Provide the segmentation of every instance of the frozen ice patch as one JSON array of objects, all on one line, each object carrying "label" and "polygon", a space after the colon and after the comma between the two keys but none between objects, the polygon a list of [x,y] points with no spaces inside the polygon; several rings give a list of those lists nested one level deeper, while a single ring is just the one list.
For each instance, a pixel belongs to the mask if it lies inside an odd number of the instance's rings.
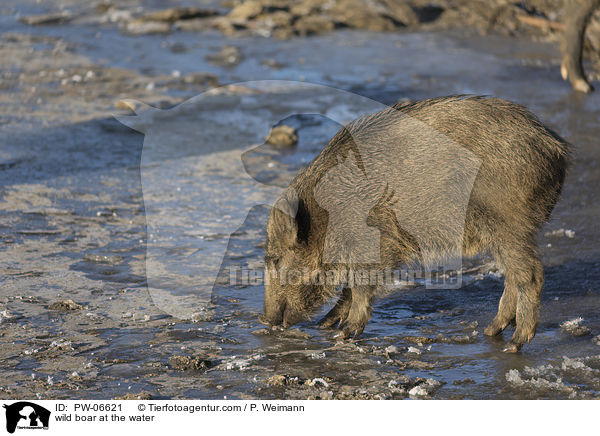
[{"label": "frozen ice patch", "polygon": [[247,358],[237,358],[236,356],[232,356],[232,360],[225,363],[224,369],[228,371],[235,370],[243,371],[247,369],[252,366],[253,362],[264,359],[266,356],[261,354],[257,354],[251,356]]},{"label": "frozen ice patch", "polygon": [[4,323],[5,322],[9,322],[15,319],[16,319],[16,315],[13,314],[7,310],[2,310],[4,311],[0,311],[0,324]]},{"label": "frozen ice patch", "polygon": [[574,336],[583,336],[589,334],[591,331],[589,327],[581,325],[583,321],[583,317],[579,317],[574,319],[566,321],[560,324],[561,329]]},{"label": "frozen ice patch", "polygon": [[410,389],[408,393],[412,397],[419,397],[428,396],[435,392],[441,385],[439,381],[432,379],[427,379],[422,383]]},{"label": "frozen ice patch", "polygon": [[307,384],[310,386],[322,386],[326,388],[330,385],[322,378],[315,378],[313,379],[308,381]]}]

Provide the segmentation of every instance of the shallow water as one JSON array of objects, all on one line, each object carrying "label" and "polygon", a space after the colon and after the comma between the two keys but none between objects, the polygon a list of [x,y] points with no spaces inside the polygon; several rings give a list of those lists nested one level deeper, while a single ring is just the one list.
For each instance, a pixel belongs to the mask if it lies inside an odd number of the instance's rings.
[{"label": "shallow water", "polygon": [[[3,126],[0,136],[0,267],[2,271],[0,303],[0,393],[1,397],[82,398],[111,398],[144,391],[158,398],[590,398],[600,393],[600,319],[598,205],[600,96],[576,96],[559,77],[557,47],[491,35],[472,37],[455,33],[379,33],[341,31],[318,37],[280,41],[179,32],[166,36],[124,36],[111,26],[82,21],[62,26],[28,27],[5,14],[0,23],[4,32],[62,38],[72,46],[55,64],[37,66],[20,57],[2,72],[65,68],[122,68],[131,80],[94,82],[69,90],[45,113],[24,87],[11,89],[2,114]],[[374,109],[341,104],[334,97],[299,108],[330,115],[294,116],[286,121],[298,129],[299,145],[293,150],[273,150],[260,142],[275,121],[270,112],[231,110],[232,98],[261,99],[245,94],[211,96],[210,116],[177,117],[186,124],[180,149],[152,150],[146,137],[111,120],[112,103],[123,96],[149,101],[196,96],[199,89],[175,87],[174,69],[182,76],[199,71],[215,73],[223,84],[254,80],[298,80],[340,88],[384,103],[458,93],[488,94],[510,99],[531,108],[546,123],[575,145],[575,161],[552,219],[541,231],[539,241],[546,269],[541,320],[536,338],[517,355],[502,354],[504,339],[483,337],[483,329],[495,314],[503,283],[485,258],[464,263],[474,271],[465,276],[465,286],[456,290],[405,289],[379,299],[364,334],[357,341],[340,343],[308,321],[289,331],[268,331],[256,320],[262,309],[263,286],[215,286],[205,310],[197,309],[192,323],[172,316],[153,279],[168,277],[166,288],[192,305],[197,301],[198,269],[204,266],[214,273],[232,263],[257,268],[262,264],[267,208],[260,203],[272,197],[340,128],[331,118],[341,119]],[[225,68],[207,62],[204,56],[227,43],[239,46],[245,58],[237,67]],[[171,356],[197,356],[210,362],[208,370],[177,371],[168,363]],[[577,338],[560,327],[560,323],[581,317],[591,333]],[[199,149],[186,135],[219,135],[219,144]],[[71,298],[83,308],[66,312],[49,309],[52,302]],[[39,57],[55,43],[24,42]],[[148,76],[160,77],[155,94],[145,89]],[[545,234],[562,228],[575,231],[574,237]],[[172,53],[170,47],[177,42],[189,47],[185,53]],[[263,66],[266,58],[284,65],[279,70]],[[240,180],[240,158],[249,177]],[[204,201],[220,206],[207,212]],[[228,249],[221,265],[220,248]],[[130,84],[139,76],[142,88]],[[42,97],[53,102],[50,90]]]}]

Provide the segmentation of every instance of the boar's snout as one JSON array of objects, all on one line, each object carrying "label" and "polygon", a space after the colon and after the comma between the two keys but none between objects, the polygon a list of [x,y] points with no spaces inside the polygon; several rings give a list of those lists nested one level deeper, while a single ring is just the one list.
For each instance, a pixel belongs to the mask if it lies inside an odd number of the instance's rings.
[{"label": "boar's snout", "polygon": [[297,323],[303,319],[302,315],[292,310],[291,306],[284,301],[274,301],[267,297],[265,299],[264,314],[258,317],[260,322],[270,327],[282,325],[285,329]]},{"label": "boar's snout", "polygon": [[286,303],[275,296],[268,288],[265,293],[264,308],[264,314],[259,317],[259,321],[264,324],[268,326],[276,326],[282,324],[284,318],[284,314]]}]

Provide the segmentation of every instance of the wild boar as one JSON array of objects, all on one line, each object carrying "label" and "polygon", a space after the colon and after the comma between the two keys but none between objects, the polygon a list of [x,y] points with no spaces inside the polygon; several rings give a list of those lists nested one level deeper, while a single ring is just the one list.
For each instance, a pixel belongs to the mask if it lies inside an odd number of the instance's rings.
[{"label": "wild boar", "polygon": [[[510,323],[516,323],[516,330],[504,351],[515,352],[534,337],[538,320],[543,278],[543,269],[535,242],[538,229],[549,217],[560,195],[570,155],[568,144],[523,107],[503,99],[472,96],[449,96],[393,106],[350,123],[338,132],[311,163],[298,174],[273,208],[268,220],[265,260],[265,293],[263,323],[287,327],[307,318],[337,292],[336,282],[283,280],[284,272],[298,270],[313,272],[369,269],[379,271],[399,265],[432,264],[449,256],[471,256],[490,252],[505,274],[505,284],[497,314],[485,330],[486,335],[499,335]],[[360,335],[369,321],[378,284],[351,283],[342,287],[339,301],[321,321],[321,327],[328,328],[338,324],[344,338]],[[366,255],[374,247],[376,256]]]},{"label": "wild boar", "polygon": [[586,93],[593,91],[593,87],[589,83],[584,74],[582,63],[582,58],[585,32],[586,28],[595,9],[600,6],[600,0],[570,0],[567,4],[567,11],[565,19],[565,29],[561,45],[562,58],[561,69],[561,74],[564,80],[569,80],[575,90]]}]

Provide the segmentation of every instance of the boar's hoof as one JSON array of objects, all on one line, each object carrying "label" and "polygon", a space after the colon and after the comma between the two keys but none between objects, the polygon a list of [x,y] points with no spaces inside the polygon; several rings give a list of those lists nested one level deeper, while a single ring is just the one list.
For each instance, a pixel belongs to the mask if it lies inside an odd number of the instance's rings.
[{"label": "boar's hoof", "polygon": [[572,85],[575,90],[579,92],[586,93],[590,93],[594,90],[593,86],[588,83],[585,79],[581,78],[579,78],[572,82]]},{"label": "boar's hoof", "polygon": [[515,353],[519,352],[523,345],[523,344],[516,343],[511,341],[511,342],[508,343],[502,351],[506,353]]},{"label": "boar's hoof", "polygon": [[484,335],[489,336],[496,336],[500,334],[507,327],[509,323],[507,322],[502,322],[494,320],[484,329]]},{"label": "boar's hoof", "polygon": [[489,324],[484,330],[484,335],[489,336],[495,336],[500,334],[503,330],[503,328],[493,323]]},{"label": "boar's hoof", "polygon": [[350,339],[354,339],[361,335],[366,325],[366,324],[362,325],[349,324],[342,326],[341,330],[333,338]]},{"label": "boar's hoof", "polygon": [[258,321],[263,324],[269,327],[272,327],[272,324],[266,319],[264,315],[260,315],[258,318]]},{"label": "boar's hoof", "polygon": [[350,310],[352,302],[352,298],[350,289],[344,288],[341,296],[334,307],[319,321],[319,326],[323,329],[327,329],[331,328],[337,324],[339,328],[348,317]]},{"label": "boar's hoof", "polygon": [[337,324],[338,327],[340,327],[348,316],[349,307],[344,310],[337,306],[335,306],[332,310],[325,315],[319,322],[320,328],[325,329],[329,329],[333,327]]}]

